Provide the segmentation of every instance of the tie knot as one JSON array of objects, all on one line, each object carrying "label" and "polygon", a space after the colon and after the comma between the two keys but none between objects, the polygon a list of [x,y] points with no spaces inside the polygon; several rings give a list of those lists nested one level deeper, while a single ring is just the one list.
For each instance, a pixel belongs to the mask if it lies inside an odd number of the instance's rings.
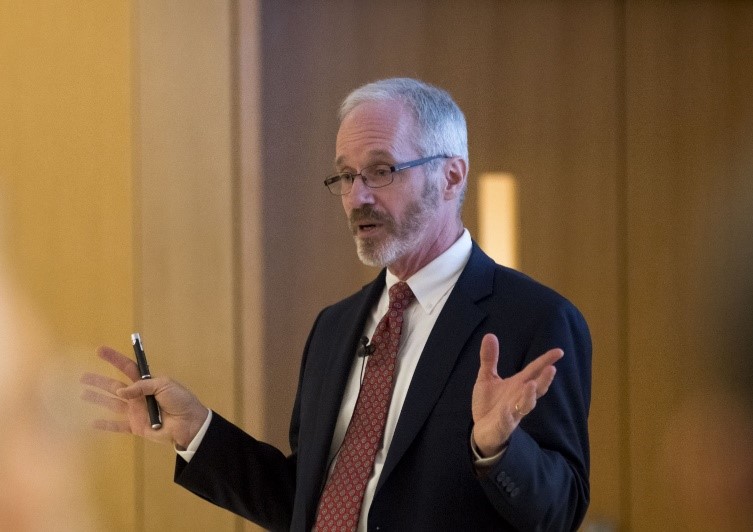
[{"label": "tie knot", "polygon": [[406,308],[415,298],[415,296],[407,283],[400,281],[392,286],[389,290],[389,307],[396,310]]}]

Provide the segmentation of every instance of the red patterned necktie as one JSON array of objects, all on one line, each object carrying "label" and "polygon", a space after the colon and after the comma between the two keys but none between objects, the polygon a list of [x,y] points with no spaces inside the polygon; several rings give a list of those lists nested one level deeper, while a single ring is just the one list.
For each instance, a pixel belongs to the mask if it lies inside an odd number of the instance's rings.
[{"label": "red patterned necktie", "polygon": [[326,484],[320,500],[314,531],[319,532],[342,531],[356,531],[366,486],[372,471],[376,454],[381,445],[388,411],[392,395],[393,379],[403,320],[403,311],[413,300],[415,296],[406,282],[398,282],[389,289],[389,309],[377,326],[371,341],[374,349],[368,360],[365,375],[355,407],[333,470]]}]

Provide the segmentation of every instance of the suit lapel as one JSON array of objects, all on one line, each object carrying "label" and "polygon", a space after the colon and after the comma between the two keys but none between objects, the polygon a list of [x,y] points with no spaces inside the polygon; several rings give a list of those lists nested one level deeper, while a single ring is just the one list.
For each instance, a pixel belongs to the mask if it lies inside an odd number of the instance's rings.
[{"label": "suit lapel", "polygon": [[447,300],[425,345],[410,385],[377,487],[378,491],[417,435],[429,415],[442,392],[458,357],[470,336],[487,314],[477,306],[476,302],[492,293],[495,263],[474,243],[470,259]]}]

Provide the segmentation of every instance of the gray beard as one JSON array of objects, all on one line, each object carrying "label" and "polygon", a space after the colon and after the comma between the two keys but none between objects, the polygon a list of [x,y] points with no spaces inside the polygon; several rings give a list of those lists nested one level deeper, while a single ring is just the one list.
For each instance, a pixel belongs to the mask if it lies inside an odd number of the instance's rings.
[{"label": "gray beard", "polygon": [[[432,213],[439,206],[440,194],[433,179],[427,178],[420,199],[412,202],[407,206],[404,221],[398,224],[392,216],[373,210],[369,205],[352,211],[349,220],[349,225],[353,233],[358,257],[365,265],[377,267],[388,267],[399,259],[418,247],[422,236],[422,231],[427,225]],[[388,236],[383,240],[373,238],[356,236],[357,221],[362,218],[367,218],[383,223]]]}]

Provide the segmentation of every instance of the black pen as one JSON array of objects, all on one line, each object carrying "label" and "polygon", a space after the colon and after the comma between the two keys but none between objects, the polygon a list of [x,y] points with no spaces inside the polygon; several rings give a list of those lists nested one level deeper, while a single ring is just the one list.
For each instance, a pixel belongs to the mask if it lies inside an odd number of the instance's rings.
[{"label": "black pen", "polygon": [[[133,333],[131,336],[134,351],[139,372],[142,380],[151,379],[150,371],[139,333]],[[151,426],[154,430],[161,428],[162,424],[161,416],[159,406],[153,394],[145,396]]]}]

